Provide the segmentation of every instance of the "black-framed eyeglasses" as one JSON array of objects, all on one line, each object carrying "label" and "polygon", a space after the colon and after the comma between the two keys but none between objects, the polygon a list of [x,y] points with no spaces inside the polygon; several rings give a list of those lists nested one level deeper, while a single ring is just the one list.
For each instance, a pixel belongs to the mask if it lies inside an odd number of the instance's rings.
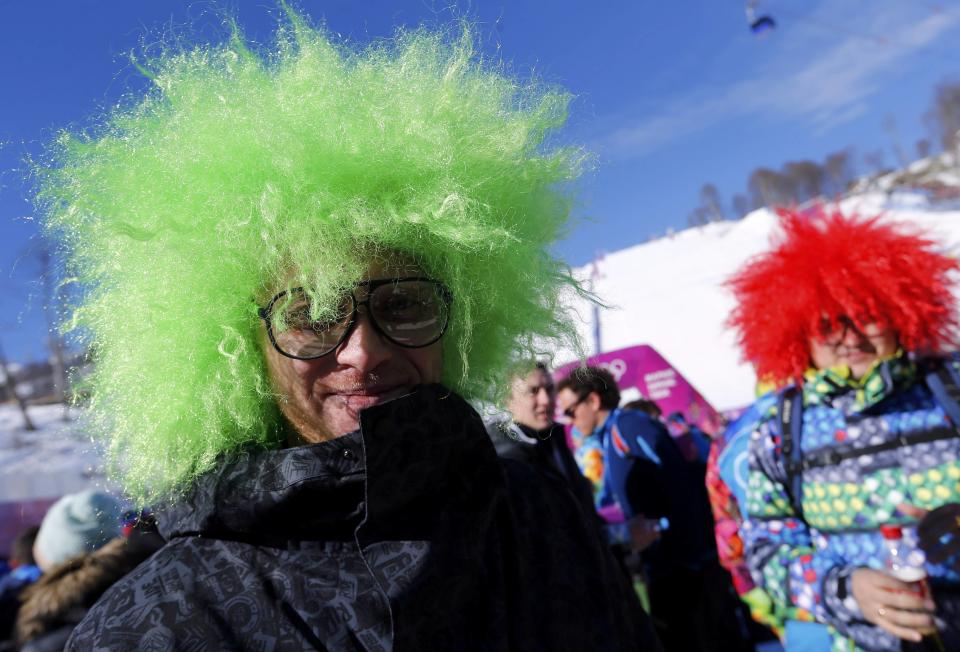
[{"label": "black-framed eyeglasses", "polygon": [[[857,326],[855,321],[850,317],[846,315],[840,315],[834,321],[827,318],[821,320],[819,326],[818,340],[823,344],[832,348],[837,348],[846,340],[848,333],[853,332],[856,336],[859,342],[869,342],[886,336],[887,332],[886,330],[876,334],[872,335],[867,334]],[[836,328],[835,324],[840,327]]]},{"label": "black-framed eyeglasses", "polygon": [[[338,304],[330,314],[317,319],[311,317],[311,303],[303,288],[296,288],[276,294],[265,307],[258,308],[258,315],[264,320],[269,339],[276,350],[286,357],[304,360],[315,359],[329,354],[348,338],[356,323],[359,306],[365,305],[370,322],[379,334],[392,343],[405,348],[422,348],[437,342],[444,334],[449,322],[452,295],[442,283],[426,277],[403,277],[388,279],[376,279],[358,283],[355,289],[341,297]],[[358,301],[354,293],[360,288],[366,288],[367,298]]]}]

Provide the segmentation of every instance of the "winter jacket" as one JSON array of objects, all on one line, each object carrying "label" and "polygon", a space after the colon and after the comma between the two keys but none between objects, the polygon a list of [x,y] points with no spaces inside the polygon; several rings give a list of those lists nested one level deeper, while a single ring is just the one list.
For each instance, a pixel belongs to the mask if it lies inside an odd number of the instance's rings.
[{"label": "winter jacket", "polygon": [[754,582],[744,555],[744,544],[740,531],[745,509],[749,471],[749,443],[751,434],[777,405],[778,393],[770,392],[760,397],[715,440],[708,460],[706,481],[715,523],[715,534],[720,562],[731,574],[734,586],[739,596],[750,609],[751,617],[770,628],[782,639],[788,652],[819,652],[830,647],[830,637],[824,625],[812,622],[789,620],[784,622],[781,610],[776,609],[768,593]]},{"label": "winter jacket", "polygon": [[556,424],[540,432],[518,423],[509,421],[496,421],[486,425],[498,457],[522,461],[537,467],[544,472],[556,474],[563,478],[589,514],[593,513],[593,495],[591,485],[582,474],[567,443],[566,434],[562,425]]},{"label": "winter jacket", "polygon": [[162,540],[146,535],[137,535],[133,538],[114,539],[96,551],[76,557],[54,567],[24,592],[23,601],[16,625],[21,652],[61,652],[73,628],[82,620],[88,610],[107,589],[156,551],[162,544]]},{"label": "winter jacket", "polygon": [[[884,549],[878,527],[886,523],[911,524],[911,520],[897,512],[897,505],[906,502],[928,509],[960,500],[960,437],[923,380],[923,373],[911,359],[901,354],[877,364],[859,382],[849,378],[845,368],[821,371],[802,385],[802,429],[799,444],[804,462],[828,459],[840,460],[823,464],[812,464],[801,472],[801,514],[793,507],[776,403],[751,436],[749,447],[749,482],[743,531],[747,560],[754,580],[770,595],[783,618],[813,620],[830,625],[835,649],[900,650],[900,640],[866,622],[850,592],[849,577],[859,567],[883,568]],[[926,565],[934,588],[956,589],[960,578],[943,566]],[[895,444],[923,433],[943,434],[934,440],[904,445]],[[858,449],[889,444],[890,448],[871,454],[857,454]]]},{"label": "winter jacket", "polygon": [[647,619],[602,544],[601,537],[562,482],[521,463],[498,460],[478,414],[463,400],[440,386],[431,386],[361,412],[359,431],[321,444],[232,456],[198,482],[187,500],[157,516],[168,544],[105,595],[74,632],[69,650],[580,650],[659,650]]},{"label": "winter jacket", "polygon": [[651,581],[663,576],[669,576],[678,568],[697,569],[716,560],[716,553],[712,533],[713,524],[702,475],[684,459],[676,443],[662,424],[641,411],[615,409],[595,432],[586,436],[574,430],[575,457],[584,475],[594,483],[596,506],[601,513],[609,513],[610,507],[618,507],[626,519],[641,514],[648,518],[667,517],[670,527],[662,533],[661,540],[643,552]]}]

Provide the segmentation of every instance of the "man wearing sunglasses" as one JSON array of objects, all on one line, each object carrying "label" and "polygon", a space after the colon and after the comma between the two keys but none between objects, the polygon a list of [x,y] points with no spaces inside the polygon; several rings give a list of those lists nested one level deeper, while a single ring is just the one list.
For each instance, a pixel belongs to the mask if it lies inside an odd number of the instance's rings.
[{"label": "man wearing sunglasses", "polygon": [[139,102],[126,102],[94,129],[59,139],[41,190],[49,231],[65,245],[69,266],[87,290],[75,318],[98,355],[91,387],[93,422],[106,433],[112,464],[133,500],[152,503],[166,546],[107,592],[74,632],[70,650],[657,650],[651,626],[583,508],[562,484],[515,461],[499,460],[471,401],[494,401],[518,359],[532,357],[534,344],[575,334],[558,301],[574,283],[548,249],[566,222],[570,202],[561,189],[578,174],[582,152],[546,146],[543,137],[564,121],[566,94],[506,77],[474,55],[474,37],[414,30],[363,48],[340,43],[283,4],[288,19],[274,51],[247,48],[239,34],[219,46],[167,53],[146,63],[154,90]]},{"label": "man wearing sunglasses", "polygon": [[[679,448],[661,422],[640,411],[619,408],[620,392],[612,373],[600,367],[578,367],[558,383],[557,404],[572,424],[577,462],[594,487],[597,510],[609,520],[628,522],[634,548],[644,549],[643,558],[648,583],[651,611],[659,634],[667,650],[750,650],[734,611],[736,605],[729,599],[729,576],[719,566],[712,534],[712,519],[702,474],[685,460]],[[670,527],[653,538],[644,535],[641,524],[665,517]]]}]

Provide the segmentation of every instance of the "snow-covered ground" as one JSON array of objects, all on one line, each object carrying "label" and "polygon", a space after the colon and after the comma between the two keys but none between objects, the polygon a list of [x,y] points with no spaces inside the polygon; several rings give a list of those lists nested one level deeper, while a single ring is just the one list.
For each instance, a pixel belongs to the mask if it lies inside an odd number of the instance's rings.
[{"label": "snow-covered ground", "polygon": [[[748,258],[768,248],[769,238],[778,221],[772,212],[763,208],[736,222],[721,222],[681,231],[671,236],[606,254],[597,264],[598,277],[591,286],[601,299],[614,307],[600,311],[601,350],[608,351],[640,344],[653,345],[716,409],[729,410],[752,402],[755,378],[751,367],[740,362],[733,336],[723,325],[733,306],[732,296],[722,285]],[[883,213],[886,219],[916,224],[956,256],[960,250],[960,205],[948,211],[930,204],[920,193],[871,193],[842,201],[841,208],[867,217]],[[584,302],[575,302],[583,339],[589,351],[593,343],[592,309]],[[591,265],[575,271],[580,278],[589,279],[594,271]]]},{"label": "snow-covered ground", "polygon": [[93,486],[104,487],[102,458],[92,443],[85,426],[82,411],[73,408],[65,412],[69,420],[64,421],[65,409],[62,405],[34,406],[28,407],[28,415],[38,429],[27,432],[19,409],[13,404],[0,405],[0,503],[53,498]]}]

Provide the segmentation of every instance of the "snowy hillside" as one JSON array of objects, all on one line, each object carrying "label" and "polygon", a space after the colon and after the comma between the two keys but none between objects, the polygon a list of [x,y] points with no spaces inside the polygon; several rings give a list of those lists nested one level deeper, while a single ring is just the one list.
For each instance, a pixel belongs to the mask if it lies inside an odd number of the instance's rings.
[{"label": "snowy hillside", "polygon": [[[733,305],[731,296],[721,284],[750,257],[765,250],[777,219],[770,210],[761,209],[736,222],[720,222],[686,230],[667,237],[607,254],[597,264],[598,277],[591,285],[597,294],[614,308],[600,311],[601,349],[607,351],[640,344],[651,344],[718,409],[725,410],[747,405],[752,400],[755,377],[750,366],[740,362],[732,334],[723,325]],[[842,201],[843,212],[855,211],[862,216],[882,214],[889,220],[910,222],[924,229],[954,255],[960,254],[960,205],[954,204],[945,210],[943,203],[933,205],[920,193],[870,193]],[[589,352],[593,346],[593,327],[591,309],[585,302],[576,302],[575,309],[580,318],[582,338]],[[593,271],[592,264],[575,271],[580,278],[589,279]]]},{"label": "snowy hillside", "polygon": [[64,409],[62,405],[30,406],[27,411],[37,430],[24,431],[22,416],[14,404],[0,405],[0,503],[56,497],[93,486],[103,486],[102,457],[96,451],[87,434],[82,412],[71,408],[68,414],[68,420],[64,421]]}]

